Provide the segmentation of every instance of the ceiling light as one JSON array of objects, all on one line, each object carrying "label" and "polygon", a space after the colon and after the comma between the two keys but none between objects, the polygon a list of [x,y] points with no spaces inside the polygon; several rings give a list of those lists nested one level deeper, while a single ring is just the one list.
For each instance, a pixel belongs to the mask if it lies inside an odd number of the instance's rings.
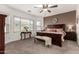
[{"label": "ceiling light", "polygon": [[43,11],[47,11],[47,9],[43,9]]}]

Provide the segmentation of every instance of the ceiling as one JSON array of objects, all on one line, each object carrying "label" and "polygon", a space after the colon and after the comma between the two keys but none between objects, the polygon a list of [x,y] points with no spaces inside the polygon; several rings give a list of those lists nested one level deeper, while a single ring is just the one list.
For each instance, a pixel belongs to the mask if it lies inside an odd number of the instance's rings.
[{"label": "ceiling", "polygon": [[[77,5],[75,4],[56,4],[59,6],[56,8],[49,8],[50,11],[51,9],[51,13],[47,12],[44,12],[40,13],[41,8],[35,8],[33,7],[37,4],[8,4],[9,7],[19,10],[32,15],[40,16],[44,17],[58,14],[67,12],[71,11],[76,10]],[[30,10],[30,11],[29,12],[29,10]]]}]

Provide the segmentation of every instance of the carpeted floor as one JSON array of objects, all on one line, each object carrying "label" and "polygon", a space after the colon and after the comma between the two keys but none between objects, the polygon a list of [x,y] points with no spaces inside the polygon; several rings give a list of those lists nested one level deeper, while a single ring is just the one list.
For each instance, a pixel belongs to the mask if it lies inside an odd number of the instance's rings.
[{"label": "carpeted floor", "polygon": [[76,42],[68,40],[65,40],[65,42],[63,42],[63,46],[61,47],[54,45],[53,45],[50,47],[49,48],[44,46],[44,44],[39,42],[38,44],[33,42],[33,38],[29,39],[23,40],[21,40],[16,41],[6,44],[5,51],[6,54],[75,54],[79,53],[79,47]]}]

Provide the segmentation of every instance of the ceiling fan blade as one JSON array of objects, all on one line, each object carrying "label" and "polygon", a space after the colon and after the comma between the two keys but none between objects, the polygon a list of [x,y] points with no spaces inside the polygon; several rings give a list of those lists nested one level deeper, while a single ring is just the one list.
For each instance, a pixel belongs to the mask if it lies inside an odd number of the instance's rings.
[{"label": "ceiling fan blade", "polygon": [[39,12],[42,13],[44,11],[42,10]]},{"label": "ceiling fan blade", "polygon": [[53,5],[55,6],[51,6],[48,8],[54,8],[59,6],[57,5]]},{"label": "ceiling fan blade", "polygon": [[46,10],[50,13],[52,12],[50,10]]}]

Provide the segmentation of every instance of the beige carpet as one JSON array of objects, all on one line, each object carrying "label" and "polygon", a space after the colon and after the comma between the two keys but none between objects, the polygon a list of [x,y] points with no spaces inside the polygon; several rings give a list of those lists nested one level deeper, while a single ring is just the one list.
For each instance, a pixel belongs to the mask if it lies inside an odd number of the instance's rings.
[{"label": "beige carpet", "polygon": [[33,42],[33,38],[29,39],[23,40],[20,40],[6,44],[5,51],[6,54],[69,54],[67,53],[72,54],[79,53],[79,47],[76,42],[68,40],[65,40],[65,42],[63,42],[63,46],[61,47],[54,45],[52,45],[52,46],[48,48],[49,47],[45,47],[43,43],[38,43],[38,44]]}]

